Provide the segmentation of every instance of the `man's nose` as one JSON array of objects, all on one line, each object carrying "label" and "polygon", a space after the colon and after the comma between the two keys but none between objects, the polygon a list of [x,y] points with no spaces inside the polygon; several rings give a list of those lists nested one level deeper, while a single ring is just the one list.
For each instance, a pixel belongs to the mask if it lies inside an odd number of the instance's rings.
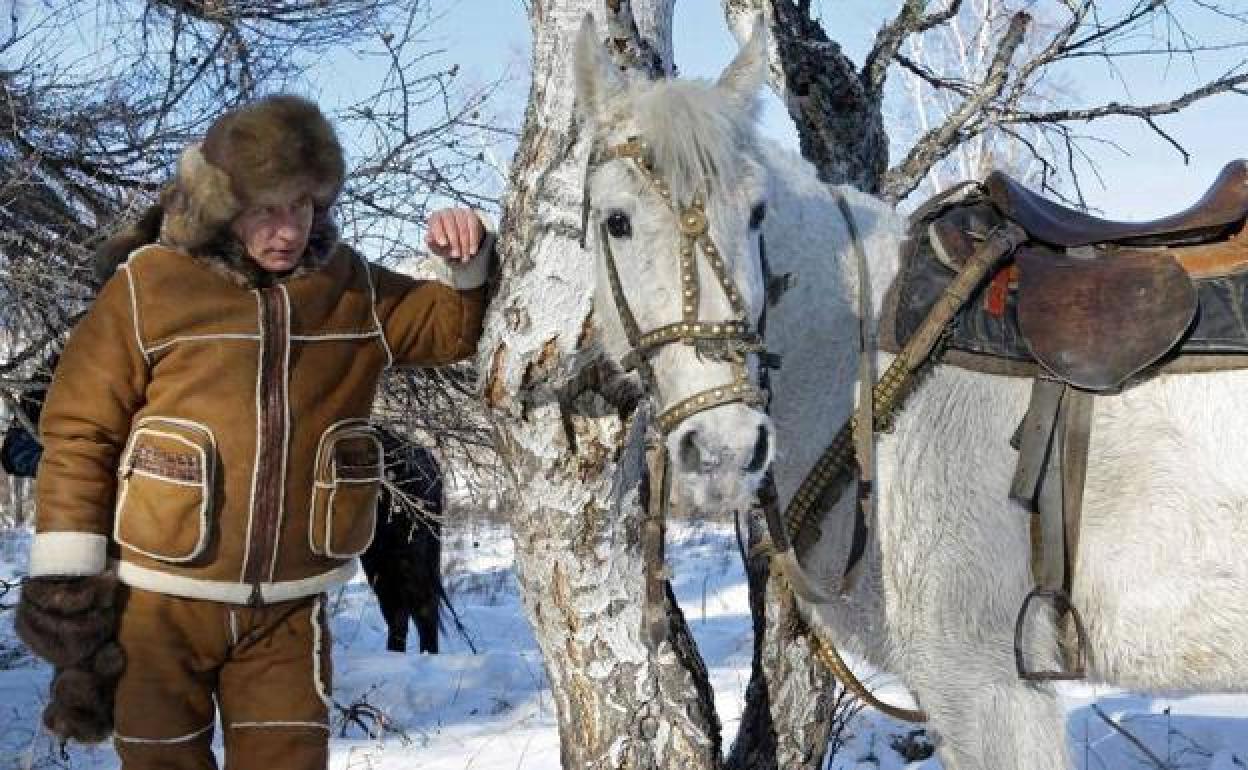
[{"label": "man's nose", "polygon": [[299,234],[299,223],[296,216],[291,215],[284,215],[278,219],[275,230],[275,235],[279,238],[288,241],[298,240]]}]

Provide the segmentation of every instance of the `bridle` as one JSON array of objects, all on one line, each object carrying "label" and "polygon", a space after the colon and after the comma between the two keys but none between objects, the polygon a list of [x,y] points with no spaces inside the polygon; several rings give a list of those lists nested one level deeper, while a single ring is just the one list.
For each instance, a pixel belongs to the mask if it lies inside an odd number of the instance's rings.
[{"label": "bridle", "polygon": [[[692,415],[732,402],[758,408],[765,407],[767,399],[763,391],[749,381],[745,355],[758,354],[761,372],[770,364],[770,357],[766,354],[761,329],[752,329],[742,295],[728,274],[722,255],[710,236],[703,194],[697,191],[688,206],[673,202],[669,185],[654,170],[646,143],[635,137],[614,146],[594,145],[587,168],[582,217],[582,234],[587,230],[590,204],[587,178],[594,168],[610,160],[629,159],[680,222],[681,320],[643,332],[624,294],[605,223],[599,224],[599,238],[602,244],[612,298],[630,347],[620,363],[626,371],[638,371],[649,392],[658,397],[658,384],[649,358],[661,347],[672,344],[692,345],[702,354],[730,364],[732,381],[696,392],[662,411],[655,422],[665,436]],[[699,319],[698,312],[701,289],[698,276],[699,253],[716,278],[732,310],[733,318],[715,321]]]}]

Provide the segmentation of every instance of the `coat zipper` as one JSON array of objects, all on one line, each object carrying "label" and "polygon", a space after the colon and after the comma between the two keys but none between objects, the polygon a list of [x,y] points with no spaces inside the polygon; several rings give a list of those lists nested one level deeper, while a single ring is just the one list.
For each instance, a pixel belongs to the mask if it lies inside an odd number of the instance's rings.
[{"label": "coat zipper", "polygon": [[286,333],[288,312],[279,287],[260,289],[260,332],[263,342],[260,366],[258,432],[256,449],[257,481],[254,492],[252,526],[249,535],[251,541],[245,579],[252,587],[249,603],[254,607],[263,604],[261,585],[266,579],[265,568],[272,559],[278,536],[277,530],[281,515],[282,488],[285,482],[281,475],[281,458],[286,430],[286,410],[284,400],[285,363],[289,340]]}]

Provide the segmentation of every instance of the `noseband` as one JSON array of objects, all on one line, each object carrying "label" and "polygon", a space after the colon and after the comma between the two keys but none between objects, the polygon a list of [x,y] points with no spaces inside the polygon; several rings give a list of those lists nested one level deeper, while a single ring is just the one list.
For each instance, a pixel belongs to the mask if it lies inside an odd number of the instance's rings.
[{"label": "noseband", "polygon": [[[621,363],[627,371],[637,370],[650,391],[657,395],[658,386],[650,360],[655,351],[668,344],[693,345],[700,355],[707,355],[728,363],[732,371],[732,382],[699,391],[664,410],[657,418],[658,427],[665,435],[690,416],[724,404],[738,403],[761,408],[767,403],[763,392],[749,381],[745,355],[752,353],[760,355],[760,368],[767,363],[761,330],[752,329],[742,296],[728,275],[723,258],[710,236],[705,206],[701,193],[696,193],[688,206],[673,203],[669,186],[652,168],[647,145],[639,139],[633,138],[623,143],[608,147],[596,146],[590,157],[589,170],[610,160],[629,158],[678,219],[681,233],[680,250],[682,320],[642,332],[624,294],[605,223],[599,224],[599,239],[602,243],[612,297],[630,346]],[[700,292],[697,261],[699,252],[716,278],[732,309],[733,318],[717,321],[700,320],[698,316]],[[588,224],[589,207],[587,172],[582,232]]]}]

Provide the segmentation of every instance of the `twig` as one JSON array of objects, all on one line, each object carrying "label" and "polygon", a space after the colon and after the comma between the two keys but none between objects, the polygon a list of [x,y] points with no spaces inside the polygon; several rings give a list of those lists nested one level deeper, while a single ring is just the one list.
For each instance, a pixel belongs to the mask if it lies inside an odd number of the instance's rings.
[{"label": "twig", "polygon": [[1137,738],[1120,725],[1111,719],[1097,704],[1093,703],[1090,707],[1101,719],[1115,731],[1125,738],[1160,770],[1169,770],[1168,766]]}]

